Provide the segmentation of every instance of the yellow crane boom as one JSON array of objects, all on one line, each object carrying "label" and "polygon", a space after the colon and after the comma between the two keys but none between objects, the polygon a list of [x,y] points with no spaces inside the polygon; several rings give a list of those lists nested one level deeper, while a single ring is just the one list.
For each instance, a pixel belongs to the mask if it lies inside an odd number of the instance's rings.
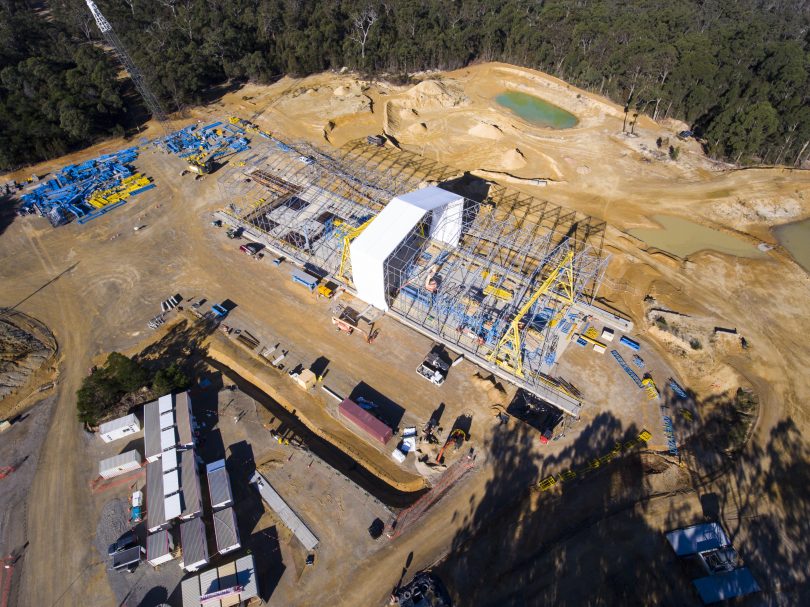
[{"label": "yellow crane boom", "polygon": [[345,232],[343,239],[342,252],[340,264],[337,276],[340,279],[345,279],[346,263],[348,260],[350,252],[350,244],[355,239],[367,228],[369,224],[373,221],[374,217],[372,217],[359,226],[352,228]]},{"label": "yellow crane boom", "polygon": [[[572,265],[574,253],[569,250],[517,313],[489,356],[489,360],[509,370],[519,377],[524,377],[523,368],[521,329],[521,323],[540,297],[548,292],[556,298],[570,304],[574,304],[574,278]],[[549,291],[556,284],[560,286],[558,291]]]}]

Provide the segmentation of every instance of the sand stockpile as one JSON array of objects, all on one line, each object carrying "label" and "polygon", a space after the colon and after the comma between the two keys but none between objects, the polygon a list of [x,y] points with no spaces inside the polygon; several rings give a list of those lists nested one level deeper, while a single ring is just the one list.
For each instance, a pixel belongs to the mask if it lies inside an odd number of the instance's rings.
[{"label": "sand stockpile", "polygon": [[507,150],[500,158],[500,168],[503,170],[516,170],[525,167],[527,164],[526,158],[518,148]]},{"label": "sand stockpile", "polygon": [[504,135],[500,128],[497,125],[481,122],[472,127],[468,130],[468,134],[476,137],[497,140],[502,139]]},{"label": "sand stockpile", "polygon": [[402,95],[401,104],[419,110],[432,110],[462,106],[469,103],[469,99],[459,90],[445,83],[433,80],[427,80],[416,85]]}]

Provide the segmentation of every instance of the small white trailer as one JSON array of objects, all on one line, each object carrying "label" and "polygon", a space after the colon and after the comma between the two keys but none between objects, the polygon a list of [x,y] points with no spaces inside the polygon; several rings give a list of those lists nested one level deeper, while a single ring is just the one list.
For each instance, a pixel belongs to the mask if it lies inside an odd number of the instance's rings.
[{"label": "small white trailer", "polygon": [[133,435],[141,431],[141,425],[135,414],[130,414],[123,417],[119,418],[103,423],[99,427],[99,435],[104,442],[108,443],[129,436]]},{"label": "small white trailer", "polygon": [[99,461],[99,475],[106,480],[140,468],[141,466],[141,454],[136,450],[131,450],[103,460]]}]

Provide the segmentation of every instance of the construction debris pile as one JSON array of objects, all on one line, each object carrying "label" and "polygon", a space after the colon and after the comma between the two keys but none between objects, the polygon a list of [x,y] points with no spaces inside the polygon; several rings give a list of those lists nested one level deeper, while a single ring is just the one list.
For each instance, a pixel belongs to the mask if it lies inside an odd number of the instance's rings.
[{"label": "construction debris pile", "polygon": [[138,157],[138,149],[133,147],[115,153],[104,155],[77,165],[70,165],[63,168],[51,179],[23,195],[22,213],[35,213],[47,217],[54,227],[67,223],[75,218],[80,223],[84,223],[126,203],[130,197],[156,187],[149,178],[135,170],[130,164]]}]

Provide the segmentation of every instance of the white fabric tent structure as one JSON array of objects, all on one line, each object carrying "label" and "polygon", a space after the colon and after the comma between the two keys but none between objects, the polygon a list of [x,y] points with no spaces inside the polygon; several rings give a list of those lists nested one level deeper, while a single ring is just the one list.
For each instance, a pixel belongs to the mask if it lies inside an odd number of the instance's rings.
[{"label": "white fabric tent structure", "polygon": [[359,236],[350,244],[350,255],[353,281],[360,299],[384,311],[388,309],[388,300],[385,265],[386,261],[427,215],[431,212],[429,237],[454,247],[458,245],[461,236],[464,201],[463,197],[435,186],[431,186],[393,198]]}]

